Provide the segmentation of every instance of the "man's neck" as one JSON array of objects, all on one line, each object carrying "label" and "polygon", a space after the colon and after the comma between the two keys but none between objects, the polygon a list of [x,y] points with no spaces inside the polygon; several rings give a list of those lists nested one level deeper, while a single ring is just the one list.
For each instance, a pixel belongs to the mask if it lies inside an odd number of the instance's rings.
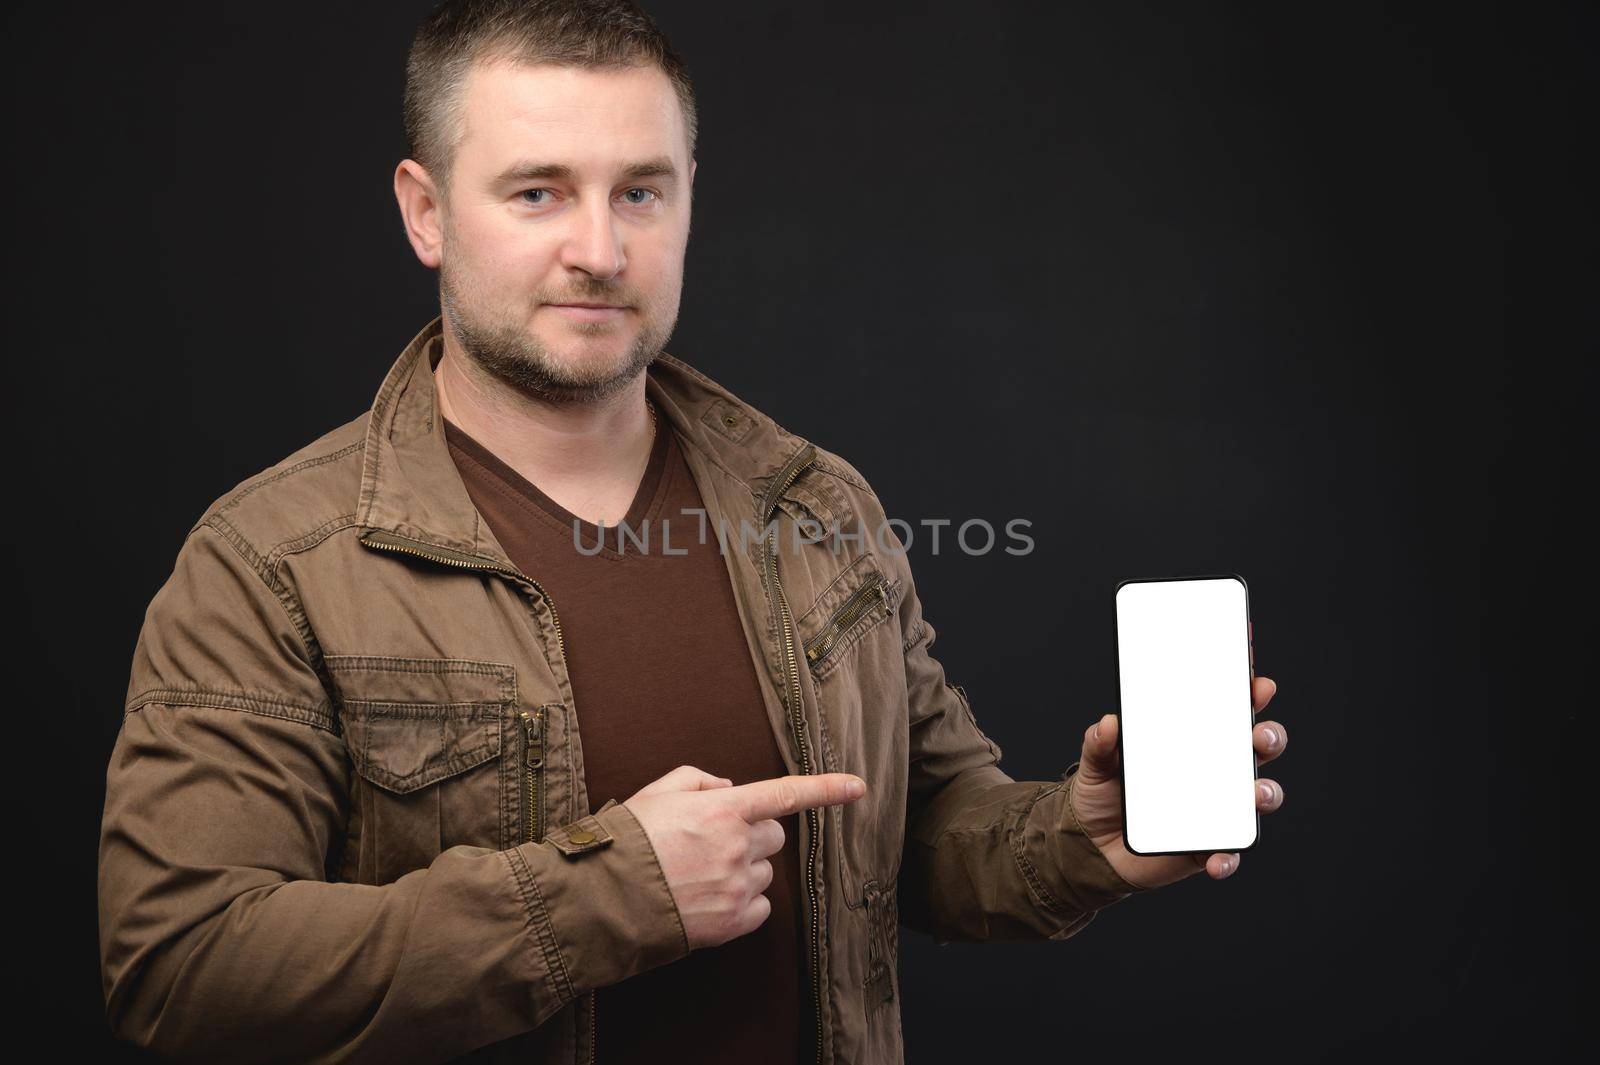
[{"label": "man's neck", "polygon": [[472,364],[446,333],[443,353],[433,374],[442,416],[480,443],[560,505],[586,521],[615,526],[626,513],[646,469],[652,445],[652,419],[646,406],[644,373],[621,392],[592,403],[557,404],[536,399],[510,388]]}]

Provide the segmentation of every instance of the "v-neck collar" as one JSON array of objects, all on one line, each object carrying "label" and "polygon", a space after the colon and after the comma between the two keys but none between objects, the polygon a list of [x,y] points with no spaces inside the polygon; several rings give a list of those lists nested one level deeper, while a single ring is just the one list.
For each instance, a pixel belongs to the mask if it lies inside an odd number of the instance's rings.
[{"label": "v-neck collar", "polygon": [[[601,529],[599,525],[580,518],[562,506],[479,441],[453,422],[443,419],[446,440],[450,447],[458,449],[512,492],[514,496],[550,516],[564,531],[573,532],[586,550],[601,542]],[[672,446],[670,426],[658,424],[646,468],[626,513],[619,523],[606,526],[606,541],[601,553],[610,556],[621,555],[613,548],[621,546],[621,525],[637,535],[646,521],[656,518],[662,502],[666,466]]]}]

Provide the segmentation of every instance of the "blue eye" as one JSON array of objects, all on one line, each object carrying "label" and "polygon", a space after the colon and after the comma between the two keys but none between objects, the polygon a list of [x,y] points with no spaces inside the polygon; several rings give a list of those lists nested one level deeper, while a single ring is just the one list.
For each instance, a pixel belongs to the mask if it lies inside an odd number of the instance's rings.
[{"label": "blue eye", "polygon": [[[635,192],[640,192],[647,193],[652,196],[658,195],[653,190],[637,187],[632,189],[626,190],[630,193]],[[630,202],[637,205],[645,201],[642,201],[635,200]]]},{"label": "blue eye", "polygon": [[540,205],[528,199],[529,195],[546,192],[550,190],[543,188],[538,188],[534,189],[524,190],[521,194],[524,202],[530,205]]}]

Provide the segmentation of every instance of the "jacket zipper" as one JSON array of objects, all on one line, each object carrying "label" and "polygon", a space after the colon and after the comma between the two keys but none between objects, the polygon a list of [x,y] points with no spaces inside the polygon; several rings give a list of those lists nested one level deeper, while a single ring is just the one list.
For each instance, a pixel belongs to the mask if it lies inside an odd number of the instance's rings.
[{"label": "jacket zipper", "polygon": [[[763,551],[767,579],[779,608],[783,663],[787,685],[791,726],[798,745],[801,774],[813,773],[804,719],[794,622],[777,573],[778,529],[773,525],[769,550]],[[809,843],[806,859],[806,888],[809,905],[809,962],[815,1023],[816,1061],[822,1062],[823,1036],[821,992],[819,904],[815,873],[820,837],[819,815],[815,807],[804,810],[809,832]],[[760,522],[765,526],[780,497],[815,458],[815,450],[808,445],[779,474],[770,485],[763,501]]]},{"label": "jacket zipper", "polygon": [[[426,544],[379,529],[372,529],[360,537],[363,543],[386,550],[410,554],[455,567],[495,572],[521,581],[532,587],[544,600],[550,611],[558,646],[558,655],[565,662],[564,638],[553,598],[538,582],[517,569],[483,557]],[[531,842],[543,838],[542,781],[544,708],[538,708],[532,718],[526,711],[522,711],[525,773],[525,838]],[[589,993],[589,1065],[595,1061],[596,1021],[596,993],[592,989]],[[538,766],[533,764],[535,729],[537,733]]]},{"label": "jacket zipper", "polygon": [[837,610],[806,647],[805,656],[814,665],[828,655],[844,635],[866,614],[880,603],[886,616],[891,612],[885,579],[881,573],[874,572]]},{"label": "jacket zipper", "polygon": [[544,707],[538,707],[531,714],[526,710],[518,712],[523,725],[524,807],[524,842],[537,842],[544,838],[542,792],[541,788],[544,759]]}]

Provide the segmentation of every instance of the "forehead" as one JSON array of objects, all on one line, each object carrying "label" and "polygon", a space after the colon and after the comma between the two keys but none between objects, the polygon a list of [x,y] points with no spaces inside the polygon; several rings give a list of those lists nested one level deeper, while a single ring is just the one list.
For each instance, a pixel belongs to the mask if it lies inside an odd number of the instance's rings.
[{"label": "forehead", "polygon": [[457,149],[457,164],[475,170],[499,165],[510,157],[531,154],[571,163],[580,170],[644,156],[667,156],[680,160],[687,156],[686,133],[676,94],[668,75],[653,65],[607,70],[595,70],[547,64],[527,65],[499,61],[473,64],[461,97],[462,138]]}]

